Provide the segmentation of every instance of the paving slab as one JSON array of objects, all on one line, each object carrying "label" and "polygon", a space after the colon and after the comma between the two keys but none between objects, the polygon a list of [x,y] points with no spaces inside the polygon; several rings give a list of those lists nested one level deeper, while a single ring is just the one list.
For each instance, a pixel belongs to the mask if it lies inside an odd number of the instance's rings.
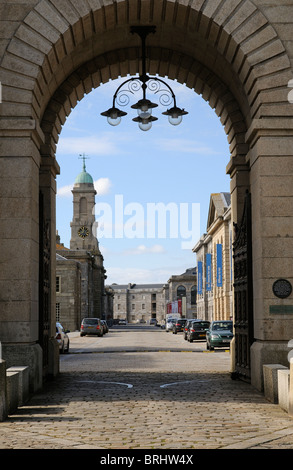
[{"label": "paving slab", "polygon": [[94,449],[98,450],[173,449],[293,449],[293,420],[281,407],[266,400],[263,395],[244,382],[230,379],[230,360],[229,351],[218,350],[212,353],[207,353],[203,342],[187,344],[181,335],[171,335],[159,330],[113,330],[103,338],[79,338],[78,333],[71,335],[71,352],[60,356],[60,375],[54,381],[46,383],[41,392],[34,395],[25,405],[20,407],[0,425],[0,449]]}]

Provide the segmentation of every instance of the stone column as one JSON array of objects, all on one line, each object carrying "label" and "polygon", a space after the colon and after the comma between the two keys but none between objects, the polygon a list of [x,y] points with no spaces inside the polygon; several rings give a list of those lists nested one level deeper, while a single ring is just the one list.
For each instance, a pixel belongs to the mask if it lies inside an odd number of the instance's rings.
[{"label": "stone column", "polygon": [[7,417],[8,412],[7,407],[6,384],[6,363],[0,357],[0,422],[4,421]]},{"label": "stone column", "polygon": [[0,172],[1,176],[0,197],[0,262],[1,266],[0,277],[0,339],[2,346],[3,358],[6,362],[7,367],[16,366],[29,366],[30,372],[30,390],[34,391],[40,388],[42,383],[42,351],[38,341],[38,286],[39,264],[39,232],[38,228],[39,174],[40,160],[39,147],[42,140],[42,133],[33,119],[2,118],[0,124],[1,147],[0,152]]},{"label": "stone column", "polygon": [[273,291],[273,285],[276,280],[283,278],[293,284],[293,174],[293,128],[289,120],[279,118],[275,119],[255,121],[247,135],[250,146],[249,158],[250,162],[250,177],[252,200],[252,236],[254,308],[254,331],[255,341],[251,349],[252,365],[251,363],[252,383],[258,390],[263,390],[262,364],[281,364],[288,367],[288,341],[293,338],[293,293],[286,298],[279,298]]},{"label": "stone column", "polygon": [[246,191],[249,190],[249,164],[246,160],[246,157],[243,155],[239,155],[232,157],[226,169],[227,174],[229,174],[231,179],[230,183],[231,201],[231,222],[233,228],[233,223],[240,225],[241,223],[243,213]]}]

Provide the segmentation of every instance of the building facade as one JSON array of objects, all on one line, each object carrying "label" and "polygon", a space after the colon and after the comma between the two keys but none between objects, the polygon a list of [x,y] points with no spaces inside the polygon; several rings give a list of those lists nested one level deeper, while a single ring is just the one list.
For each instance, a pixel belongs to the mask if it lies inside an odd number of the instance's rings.
[{"label": "building facade", "polygon": [[196,318],[196,268],[191,268],[186,270],[183,274],[171,276],[166,284],[127,284],[123,285],[113,284],[110,287],[113,292],[113,316],[114,320],[124,319],[130,323],[147,323],[152,319],[156,319],[159,324],[166,322],[167,305],[182,299],[182,309],[179,313],[185,318]]},{"label": "building facade", "polygon": [[81,264],[77,261],[68,259],[56,253],[56,321],[61,323],[64,328],[72,331],[76,330],[81,321]]},{"label": "building facade", "polygon": [[193,249],[197,259],[197,308],[198,318],[204,319],[209,321],[216,320],[228,320],[232,318],[233,314],[233,307],[232,245],[231,204],[230,193],[218,193],[211,195],[207,224],[207,233],[203,234],[198,242]]},{"label": "building facade", "polygon": [[182,300],[182,317],[189,318],[197,318],[197,285],[196,267],[187,269],[184,273],[178,275],[173,275],[169,278],[168,283],[168,292],[167,296],[168,300],[168,303],[176,302],[178,300]]},{"label": "building facade", "polygon": [[156,319],[159,324],[165,319],[165,308],[166,302],[165,295],[164,284],[143,284],[139,285],[130,283],[126,285],[111,284],[111,288],[114,292],[113,314],[114,320],[124,319],[129,323],[147,323],[152,319]]},{"label": "building facade", "polygon": [[105,299],[108,294],[105,289],[104,281],[106,277],[106,271],[103,264],[104,260],[99,248],[99,244],[95,234],[95,214],[94,210],[96,193],[91,175],[87,172],[84,160],[83,170],[77,177],[72,191],[73,197],[73,218],[71,224],[71,232],[70,249],[64,247],[58,239],[56,254],[60,257],[56,262],[56,286],[59,290],[56,294],[56,316],[63,326],[71,330],[79,329],[81,320],[86,317],[109,318],[109,311],[105,311],[109,304]]}]

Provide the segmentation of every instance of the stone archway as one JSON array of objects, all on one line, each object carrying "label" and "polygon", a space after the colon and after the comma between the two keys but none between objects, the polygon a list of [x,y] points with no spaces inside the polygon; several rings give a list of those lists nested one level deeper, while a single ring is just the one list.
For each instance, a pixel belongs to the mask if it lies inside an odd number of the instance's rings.
[{"label": "stone archway", "polygon": [[[62,126],[71,110],[84,95],[110,79],[138,72],[140,53],[138,44],[128,30],[131,24],[156,24],[157,34],[150,38],[148,48],[148,68],[151,73],[176,79],[201,94],[219,116],[228,138],[231,157],[227,169],[231,177],[232,217],[234,222],[240,222],[246,189],[251,192],[253,225],[252,232],[254,294],[254,329],[255,341],[252,348],[252,382],[257,388],[262,389],[262,363],[267,362],[285,362],[287,354],[287,343],[293,336],[293,319],[290,312],[290,299],[281,300],[273,296],[271,286],[276,278],[285,277],[292,281],[292,240],[293,226],[292,201],[292,122],[293,110],[287,99],[288,91],[287,85],[292,76],[292,47],[284,38],[292,12],[292,6],[281,0],[277,7],[267,6],[259,0],[161,0],[155,1],[127,0],[62,0],[37,0],[18,4],[4,3],[2,54],[0,70],[4,101],[1,105],[1,228],[1,261],[3,268],[0,284],[0,308],[1,336],[5,358],[17,365],[25,360],[30,365],[32,389],[38,388],[42,381],[42,349],[39,344],[39,192],[44,196],[43,216],[50,234],[55,234],[55,177],[59,170],[55,157],[56,146]],[[50,289],[51,329],[47,374],[55,374],[58,368],[52,339],[54,292]],[[52,256],[49,275],[54,286],[54,261]],[[54,237],[50,238],[50,250],[54,252]]]}]

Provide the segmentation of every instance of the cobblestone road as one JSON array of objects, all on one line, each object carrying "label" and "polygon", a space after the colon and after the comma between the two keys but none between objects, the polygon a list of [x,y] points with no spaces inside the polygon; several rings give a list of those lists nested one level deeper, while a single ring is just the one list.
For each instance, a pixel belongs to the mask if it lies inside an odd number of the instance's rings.
[{"label": "cobblestone road", "polygon": [[104,338],[79,338],[78,334],[71,334],[71,354],[61,356],[61,373],[57,380],[46,384],[41,392],[32,397],[30,401],[0,425],[0,449],[7,449],[293,449],[293,421],[279,406],[267,402],[263,396],[246,383],[229,379],[229,352],[217,351],[210,353],[204,351],[204,343],[188,343],[179,335],[172,335],[154,327],[153,331],[112,329]]}]

